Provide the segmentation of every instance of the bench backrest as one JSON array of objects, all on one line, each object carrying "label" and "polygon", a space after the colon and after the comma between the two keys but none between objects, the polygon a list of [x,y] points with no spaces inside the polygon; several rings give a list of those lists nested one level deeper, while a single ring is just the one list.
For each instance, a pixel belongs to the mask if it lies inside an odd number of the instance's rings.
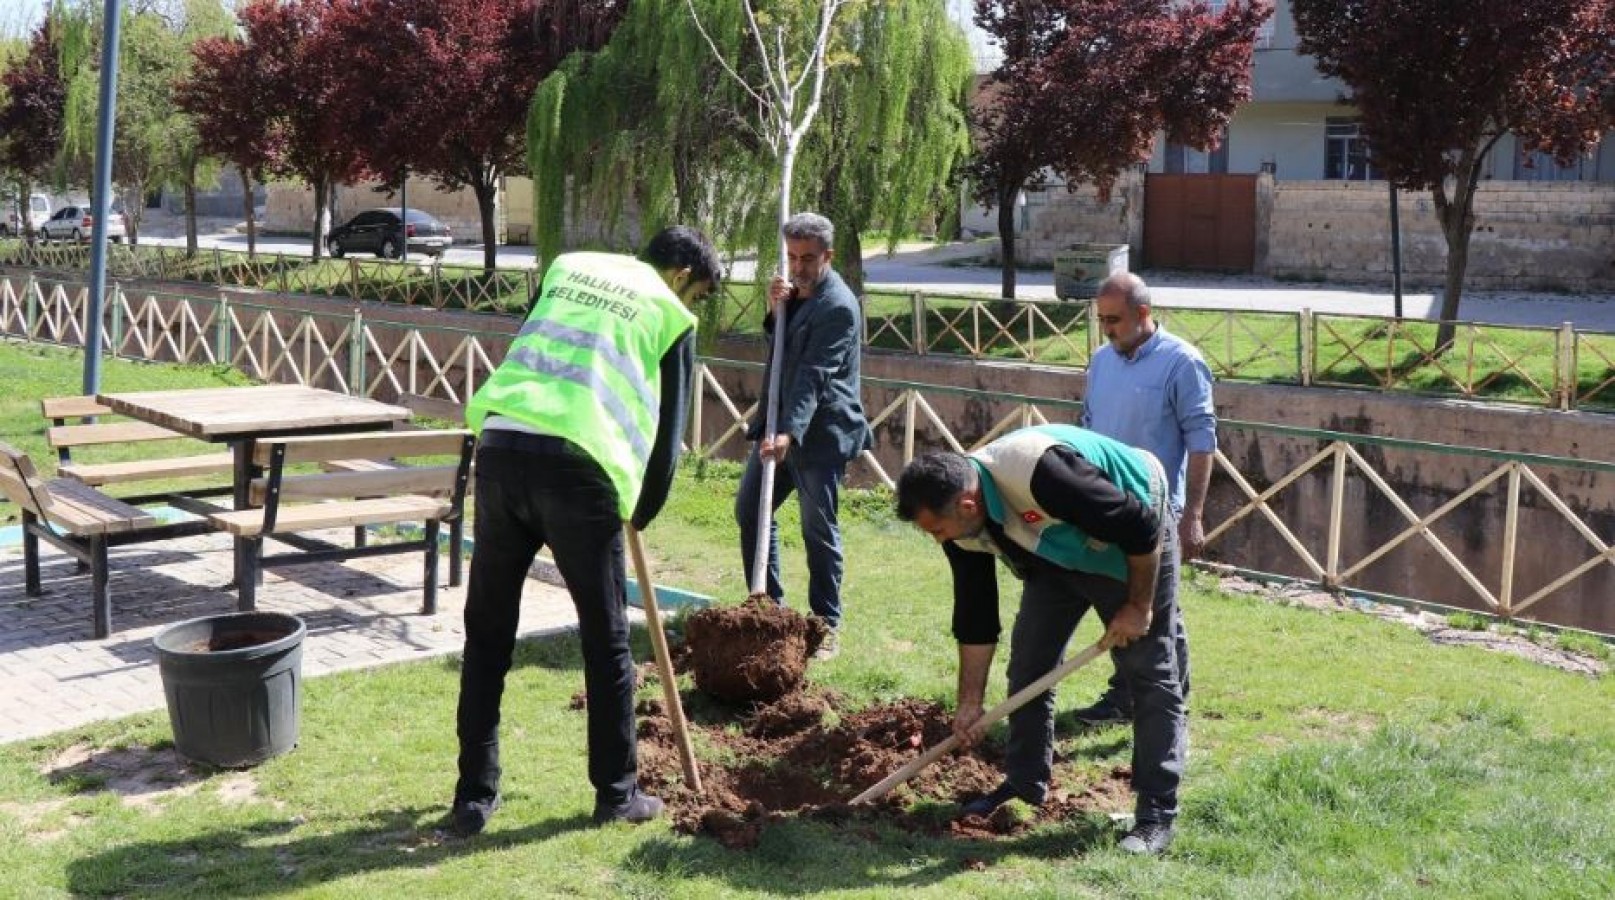
[{"label": "bench backrest", "polygon": [[28,455],[0,441],[0,493],[34,516],[77,536],[129,531],[156,525],[158,521],[150,513],[117,500],[88,487],[60,479],[48,482],[41,478]]},{"label": "bench backrest", "polygon": [[41,402],[42,415],[53,423],[46,431],[47,442],[57,453],[59,463],[71,463],[71,449],[75,447],[177,439],[183,439],[184,435],[153,424],[121,419],[110,422],[92,421],[102,416],[114,415],[110,409],[91,396],[45,398]]},{"label": "bench backrest", "polygon": [[[290,500],[323,500],[414,495],[450,497],[455,511],[462,507],[474,442],[473,434],[463,429],[394,431],[288,438],[258,442],[254,448],[254,462],[267,470],[265,476],[255,480],[250,487],[251,503],[266,506],[273,491],[277,503]],[[285,472],[287,465],[336,461],[368,460],[385,461],[387,465],[371,470],[292,474]]]},{"label": "bench backrest", "polygon": [[0,442],[0,491],[6,498],[20,507],[42,517],[49,504],[50,490],[39,476],[27,454],[14,448],[8,444]]}]

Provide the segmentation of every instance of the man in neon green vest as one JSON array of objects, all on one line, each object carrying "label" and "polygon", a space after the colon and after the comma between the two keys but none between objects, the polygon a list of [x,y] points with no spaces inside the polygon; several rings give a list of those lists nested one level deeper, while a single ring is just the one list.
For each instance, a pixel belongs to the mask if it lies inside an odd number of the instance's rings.
[{"label": "man in neon green vest", "polygon": [[634,663],[629,649],[622,524],[644,529],[664,505],[678,460],[694,361],[694,305],[717,289],[722,271],[710,241],[693,229],[675,225],[654,236],[638,259],[611,253],[570,253],[555,259],[503,361],[468,403],[467,424],[481,436],[476,457],[475,543],[465,609],[466,636],[457,719],[459,773],[450,819],[452,831],[465,837],[481,832],[500,802],[499,719],[505,677],[511,665],[523,586],[537,550],[548,546],[578,611],[587,699],[588,772],[595,791],[594,822],[648,822],[664,809],[661,799],[639,790],[633,713]]},{"label": "man in neon green vest", "polygon": [[[1025,585],[1010,639],[1009,690],[1012,695],[1055,668],[1081,619],[1092,606],[1106,626],[1102,642],[1133,690],[1135,825],[1120,841],[1124,851],[1158,855],[1171,844],[1186,743],[1186,717],[1174,656],[1177,609],[1174,579],[1161,579],[1162,545],[1173,541],[1166,473],[1151,454],[1075,426],[1049,425],[1018,430],[971,454],[937,453],[917,458],[902,471],[897,484],[898,513],[941,543],[952,570],[954,586],[953,633],[959,644],[960,672],[954,731],[967,746],[983,738],[985,683],[1000,631],[994,557],[1001,558]],[[963,806],[965,815],[986,815],[1014,797],[1038,806],[1046,795],[1052,774],[1054,693],[1051,689],[1010,714],[1004,783],[990,793]]]}]

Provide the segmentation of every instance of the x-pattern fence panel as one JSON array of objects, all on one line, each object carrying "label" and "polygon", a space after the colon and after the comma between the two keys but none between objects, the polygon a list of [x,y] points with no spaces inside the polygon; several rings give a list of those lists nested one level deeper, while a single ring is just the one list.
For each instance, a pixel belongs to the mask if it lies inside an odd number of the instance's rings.
[{"label": "x-pattern fence panel", "polygon": [[[1391,552],[1408,543],[1420,543],[1491,612],[1511,617],[1553,598],[1588,573],[1615,564],[1615,545],[1572,508],[1555,484],[1563,469],[1590,469],[1615,475],[1615,464],[1436,446],[1383,438],[1225,421],[1224,430],[1323,442],[1324,446],[1261,490],[1221,452],[1216,469],[1244,498],[1207,536],[1213,546],[1243,520],[1253,518],[1294,551],[1310,578],[1335,589],[1357,586]],[[415,393],[463,404],[501,358],[509,336],[391,322],[312,315],[218,299],[114,293],[114,320],[124,323],[107,340],[110,353],[149,359],[224,360],[262,380],[314,384],[369,395]],[[879,446],[862,457],[879,483],[891,486],[894,477],[879,461],[882,454],[905,463],[933,445],[968,452],[1017,427],[1051,421],[1075,421],[1080,408],[1075,401],[1021,396],[866,377],[876,435],[901,434],[901,447]],[[86,290],[33,278],[20,293],[10,281],[0,290],[0,326],[42,342],[83,346]],[[1396,488],[1365,447],[1439,453],[1490,463],[1493,469],[1432,510],[1417,511],[1423,501]],[[761,367],[721,360],[705,360],[695,378],[693,450],[706,456],[722,453],[742,437],[756,406],[743,411],[728,395],[713,369]],[[1528,498],[1533,509],[1551,509],[1586,546],[1585,557],[1536,585],[1521,589],[1516,564],[1543,537],[1541,521],[1527,530],[1520,523]],[[1438,531],[1461,506],[1489,503],[1505,523],[1495,571],[1479,572]],[[1348,481],[1369,485],[1399,516],[1399,530],[1377,529],[1378,541],[1353,560],[1345,558],[1346,502]],[[1323,536],[1290,526],[1278,510],[1278,498],[1308,476],[1328,479],[1328,525]],[[934,403],[947,395],[993,411],[991,426],[963,440]],[[729,420],[715,439],[704,444],[701,417],[710,399]],[[436,353],[431,338],[452,349]]]},{"label": "x-pattern fence panel", "polygon": [[[1323,446],[1262,489],[1252,485],[1257,473],[1244,473],[1223,453],[1216,454],[1216,469],[1244,499],[1207,534],[1208,545],[1226,540],[1240,523],[1251,518],[1294,553],[1310,579],[1332,589],[1361,587],[1390,552],[1415,541],[1429,549],[1433,562],[1470,590],[1485,610],[1501,616],[1518,616],[1603,565],[1615,566],[1615,543],[1602,537],[1552,485],[1567,469],[1591,469],[1615,474],[1615,464],[1438,446],[1417,442],[1241,422],[1223,422],[1224,431],[1245,432],[1258,441],[1271,439],[1322,440]],[[895,451],[900,465],[933,448],[971,452],[1013,429],[1053,421],[1075,422],[1081,407],[1073,401],[1021,396],[865,377],[865,395],[884,399],[869,405],[878,445],[861,458],[879,482],[891,488],[894,479],[879,460]],[[1370,449],[1442,454],[1493,467],[1430,511],[1417,512],[1420,490],[1393,486],[1385,464],[1372,463]],[[714,429],[695,420],[691,449],[708,457],[736,451],[756,405],[741,412],[714,370],[757,370],[756,364],[705,359],[696,380],[692,405],[699,411],[715,403],[728,420],[714,439],[702,444],[702,436]],[[1520,526],[1523,509],[1550,509],[1557,521],[1586,544],[1585,557],[1523,590],[1517,577],[1517,562],[1532,551],[1533,538],[1545,539],[1553,523],[1539,520],[1528,534]],[[1454,530],[1458,511],[1478,505],[1505,523],[1499,547],[1485,558],[1496,567],[1482,572],[1441,534],[1443,526]],[[1322,534],[1290,524],[1281,513],[1286,493],[1297,491],[1304,478],[1327,478],[1327,525]],[[966,441],[938,414],[932,401],[944,396],[963,397],[994,411],[993,425]],[[1395,527],[1353,519],[1346,500],[1362,490],[1373,492],[1400,520]],[[1358,528],[1358,536],[1373,535],[1355,559],[1346,559],[1346,528]],[[881,446],[881,439],[896,430],[901,446]]]},{"label": "x-pattern fence panel", "polygon": [[1341,386],[1369,385],[1385,390],[1403,390],[1458,394],[1468,397],[1499,394],[1525,402],[1557,406],[1561,398],[1562,330],[1543,328],[1487,326],[1471,323],[1455,323],[1453,341],[1443,350],[1438,343],[1437,323],[1314,313],[1316,360],[1313,370],[1313,384]]},{"label": "x-pattern fence panel", "polygon": [[[1436,345],[1436,323],[1420,320],[1294,312],[1155,307],[1156,316],[1196,346],[1219,378],[1464,396],[1571,409],[1615,410],[1615,335],[1579,332],[1568,324],[1557,329],[1456,322],[1454,341],[1443,349]],[[437,308],[519,312],[538,287],[539,272],[531,269],[500,269],[362,260],[312,260],[306,257],[203,249],[193,256],[178,248],[118,245],[109,248],[109,273],[118,278],[158,278],[328,296],[346,296]],[[876,290],[865,297],[865,342],[870,348],[1085,367],[1103,340],[1091,304],[893,293]],[[703,327],[703,334],[755,334],[761,329],[763,293],[757,284],[728,283]],[[79,245],[0,243],[0,263],[79,274],[89,265],[88,248]]]}]

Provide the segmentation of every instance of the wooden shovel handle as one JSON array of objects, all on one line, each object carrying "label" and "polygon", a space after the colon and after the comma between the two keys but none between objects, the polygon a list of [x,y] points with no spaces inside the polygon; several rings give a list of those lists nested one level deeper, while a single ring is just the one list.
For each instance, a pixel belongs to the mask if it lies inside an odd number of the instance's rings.
[{"label": "wooden shovel handle", "polygon": [[704,793],[678,690],[676,678],[660,616],[640,534],[633,526],[625,523],[624,528],[635,570],[659,676],[662,683],[666,704],[678,747],[685,778],[691,789],[698,795]]},{"label": "wooden shovel handle", "polygon": [[[981,728],[988,727],[1010,714],[1104,652],[1103,648],[1096,642],[986,712],[980,721]],[[878,800],[899,785],[910,779],[932,763],[957,747],[960,742],[957,735],[952,735],[926,751],[880,782],[860,794],[851,801],[853,805]]]}]

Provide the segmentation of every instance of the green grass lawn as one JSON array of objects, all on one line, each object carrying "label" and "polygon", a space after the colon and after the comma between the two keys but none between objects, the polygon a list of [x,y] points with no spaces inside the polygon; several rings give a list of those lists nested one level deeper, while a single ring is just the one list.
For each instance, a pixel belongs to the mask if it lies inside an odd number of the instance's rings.
[{"label": "green grass lawn", "polygon": [[[0,344],[0,383],[6,387],[0,394],[0,440],[28,454],[42,475],[55,475],[55,458],[46,441],[45,430],[49,423],[41,417],[39,400],[47,397],[76,396],[83,393],[83,352],[4,339]],[[252,381],[229,366],[172,366],[103,358],[101,388],[103,392],[154,390],[244,385]],[[148,442],[143,444],[94,446],[75,451],[75,461],[110,462],[181,453],[218,451],[219,447],[189,440]],[[0,499],[0,523],[16,518],[16,509]],[[186,484],[180,480],[156,484],[156,489]]]},{"label": "green grass lawn", "polygon": [[[1413,631],[1367,616],[1278,606],[1259,598],[1222,593],[1211,576],[1194,575],[1183,597],[1195,649],[1189,761],[1178,842],[1164,860],[1132,860],[1114,849],[1115,830],[1101,813],[993,842],[926,837],[877,826],[788,821],[769,828],[756,850],[730,852],[711,840],[674,834],[665,824],[588,828],[592,796],[584,770],[584,713],[568,708],[582,681],[577,641],[568,636],[523,643],[505,698],[506,803],[482,838],[457,842],[438,832],[454,779],[455,661],[433,661],[315,679],[306,684],[301,744],[295,751],[243,773],[205,771],[131,795],[102,770],[74,769],[50,778],[41,771],[67,751],[143,756],[171,745],[167,718],[160,712],[0,748],[0,897],[738,897],[803,896],[1254,898],[1430,897],[1579,898],[1615,895],[1615,806],[1608,802],[1615,752],[1612,684],[1473,649],[1434,646]],[[848,561],[843,653],[809,674],[858,705],[904,697],[952,700],[955,670],[945,563],[927,537],[893,519],[882,492],[850,491],[843,502]],[[647,534],[656,579],[738,603],[745,591],[731,513],[737,466],[689,462],[668,507]],[[0,354],[0,374],[11,388],[0,411],[5,440],[28,439],[30,391],[60,392],[58,381],[40,375],[60,353],[6,347]],[[1131,745],[1124,730],[1060,735],[1059,753],[1096,767],[1127,766]],[[151,388],[218,382],[219,372],[108,364],[108,385]],[[792,503],[782,515],[787,585],[799,609],[806,577]],[[1060,692],[1061,711],[1085,704],[1108,675],[1103,662],[1076,673]],[[1001,651],[989,700],[1004,696]],[[651,657],[643,632],[635,634],[638,659]],[[1097,623],[1087,622],[1076,640],[1094,640]]]}]

